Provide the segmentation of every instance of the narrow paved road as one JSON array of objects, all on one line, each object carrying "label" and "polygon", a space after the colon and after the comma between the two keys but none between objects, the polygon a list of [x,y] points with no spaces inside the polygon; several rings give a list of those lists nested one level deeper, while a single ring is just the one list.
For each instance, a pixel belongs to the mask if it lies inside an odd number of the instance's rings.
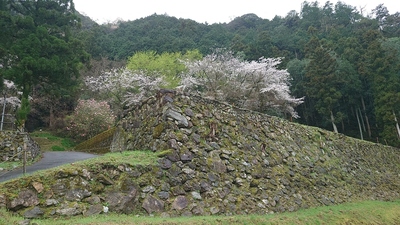
[{"label": "narrow paved road", "polygon": [[[50,168],[59,166],[65,164],[87,159],[97,157],[97,155],[86,153],[79,152],[63,151],[58,152],[43,152],[43,158],[39,161],[32,165],[26,168],[26,174],[31,173],[36,171]],[[21,168],[15,170],[6,172],[0,172],[0,183],[21,176],[23,171]]]}]

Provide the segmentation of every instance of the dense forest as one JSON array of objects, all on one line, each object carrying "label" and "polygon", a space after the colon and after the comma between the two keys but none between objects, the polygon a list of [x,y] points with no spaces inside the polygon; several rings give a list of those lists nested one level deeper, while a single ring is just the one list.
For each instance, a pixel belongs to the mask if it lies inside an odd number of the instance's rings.
[{"label": "dense forest", "polygon": [[[48,1],[10,1],[0,0],[0,22],[2,29],[0,36],[0,72],[2,77],[15,81],[24,91],[24,98],[31,94],[35,100],[31,103],[28,117],[32,128],[43,126],[57,126],[57,118],[62,118],[77,105],[77,99],[82,98],[82,86],[79,86],[78,76],[96,76],[104,70],[125,66],[130,57],[140,52],[153,51],[158,54],[167,53],[181,53],[196,50],[205,56],[220,48],[228,49],[247,61],[258,60],[262,58],[280,58],[279,68],[287,71],[291,74],[290,89],[292,96],[304,97],[304,102],[295,108],[300,118],[293,118],[287,115],[279,115],[300,123],[323,128],[366,140],[400,147],[400,129],[398,123],[400,115],[400,12],[390,13],[382,3],[369,13],[341,1],[336,4],[304,1],[300,12],[291,11],[284,17],[277,16],[270,20],[261,18],[254,14],[248,14],[235,18],[230,23],[210,24],[202,24],[189,19],[179,19],[166,15],[153,15],[133,21],[117,21],[113,23],[98,25],[87,16],[81,15],[74,10],[72,0]],[[36,2],[42,4],[41,11],[28,3]],[[28,55],[24,59],[14,56],[22,54]]]}]

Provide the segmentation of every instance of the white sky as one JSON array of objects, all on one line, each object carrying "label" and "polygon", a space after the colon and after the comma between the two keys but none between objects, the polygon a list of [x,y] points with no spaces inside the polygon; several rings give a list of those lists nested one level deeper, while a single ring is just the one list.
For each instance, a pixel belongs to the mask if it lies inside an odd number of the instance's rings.
[{"label": "white sky", "polygon": [[[88,16],[92,19],[99,23],[110,22],[120,19],[125,21],[138,19],[149,16],[153,14],[165,14],[179,18],[190,19],[194,20],[200,23],[220,23],[229,22],[236,17],[249,13],[253,13],[264,19],[271,19],[276,15],[285,17],[290,10],[295,10],[300,13],[301,8],[301,4],[304,0],[232,0],[74,0],[76,10]],[[388,8],[390,15],[400,11],[400,0],[341,0],[345,3],[358,8],[365,7],[366,13],[370,13],[373,8],[383,3]],[[324,5],[326,1],[319,0],[320,6]],[[336,0],[329,1],[335,5]],[[313,2],[313,0],[308,0],[308,2]]]}]

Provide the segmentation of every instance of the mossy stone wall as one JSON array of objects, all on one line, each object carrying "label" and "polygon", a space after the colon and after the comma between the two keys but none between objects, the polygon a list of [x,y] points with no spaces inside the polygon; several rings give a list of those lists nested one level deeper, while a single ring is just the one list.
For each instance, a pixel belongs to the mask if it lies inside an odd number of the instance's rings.
[{"label": "mossy stone wall", "polygon": [[[374,199],[392,199],[399,198],[400,188],[400,149],[359,140],[318,128],[305,126],[282,119],[231,106],[222,102],[186,94],[167,94],[150,98],[136,108],[132,109],[122,121],[116,135],[120,137],[117,149],[149,149],[156,152],[163,151],[168,153],[158,162],[167,180],[170,198],[165,203],[172,201],[173,197],[182,195],[193,200],[192,192],[200,193],[205,212],[222,214],[260,212],[276,212],[291,211],[312,206],[327,205],[359,200]],[[209,210],[215,208],[214,213]],[[164,191],[160,189],[157,193]]]},{"label": "mossy stone wall", "polygon": [[0,161],[19,160],[23,159],[23,150],[26,145],[27,151],[27,159],[32,159],[40,154],[40,146],[24,132],[14,131],[0,131]]},{"label": "mossy stone wall", "polygon": [[313,127],[309,127],[273,117],[234,107],[220,102],[191,95],[167,92],[148,99],[138,106],[129,110],[115,131],[111,151],[140,150],[152,150],[160,157],[155,165],[118,164],[112,161],[82,167],[74,165],[67,169],[56,171],[46,175],[40,174],[25,179],[23,184],[18,181],[11,181],[0,186],[9,192],[0,195],[0,204],[27,217],[39,217],[89,215],[102,213],[105,206],[111,212],[139,215],[183,216],[202,215],[263,214],[292,211],[304,208],[363,200],[392,200],[400,198],[400,155],[399,149],[359,140]]}]

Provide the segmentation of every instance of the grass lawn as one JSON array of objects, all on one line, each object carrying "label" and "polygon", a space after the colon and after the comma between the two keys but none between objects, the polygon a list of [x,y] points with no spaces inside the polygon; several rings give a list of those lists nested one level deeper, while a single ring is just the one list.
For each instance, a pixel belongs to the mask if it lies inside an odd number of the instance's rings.
[{"label": "grass lawn", "polygon": [[[304,225],[308,224],[313,225],[331,225],[344,224],[348,225],[367,224],[378,224],[393,225],[400,224],[400,201],[389,202],[375,201],[364,201],[366,202],[348,203],[339,205],[314,208],[302,210],[296,212],[266,215],[256,215],[214,216],[205,216],[183,217],[172,218],[150,217],[140,217],[133,215],[115,214],[111,213],[88,217],[79,216],[69,218],[65,217],[37,220],[39,219],[32,220],[31,223],[36,223],[42,225],[72,225],[76,224],[83,225],[119,225],[123,224],[127,225],[140,224],[146,225],[153,224],[163,224],[167,225],[180,224],[193,224],[197,225],[210,224],[216,224],[221,225],[226,224],[230,225],[235,224],[269,224],[290,225],[288,224]],[[16,224],[24,218],[12,215],[4,209],[0,209],[0,224]]]}]

